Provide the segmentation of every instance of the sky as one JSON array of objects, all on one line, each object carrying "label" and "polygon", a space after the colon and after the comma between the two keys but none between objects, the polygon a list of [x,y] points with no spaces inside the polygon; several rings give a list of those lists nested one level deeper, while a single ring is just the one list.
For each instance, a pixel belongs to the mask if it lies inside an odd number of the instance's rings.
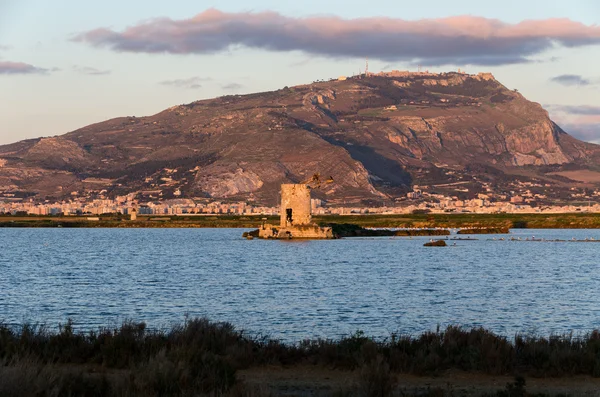
[{"label": "sky", "polygon": [[171,106],[232,93],[239,94],[270,90],[359,72],[369,57],[369,70],[416,70],[419,65],[428,70],[442,72],[461,68],[470,73],[491,72],[508,88],[517,89],[528,99],[542,104],[561,127],[579,139],[600,143],[600,5],[596,0],[546,1],[531,0],[477,1],[369,1],[307,0],[299,1],[269,0],[192,1],[116,0],[91,1],[71,0],[0,0],[0,144],[38,137],[60,135],[84,126],[116,117],[152,115]]}]

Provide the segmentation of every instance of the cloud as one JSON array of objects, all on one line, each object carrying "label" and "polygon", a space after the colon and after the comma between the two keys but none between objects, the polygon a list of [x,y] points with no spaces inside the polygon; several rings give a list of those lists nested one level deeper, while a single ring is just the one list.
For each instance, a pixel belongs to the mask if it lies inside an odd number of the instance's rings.
[{"label": "cloud", "polygon": [[561,128],[568,133],[578,139],[588,142],[596,143],[600,143],[600,122],[598,123],[589,124],[583,123],[570,123],[562,124]]},{"label": "cloud", "polygon": [[181,88],[198,89],[202,87],[201,83],[212,80],[211,78],[195,77],[190,77],[192,78],[182,79],[168,80],[159,82],[159,84],[163,85],[176,87]]},{"label": "cloud", "polygon": [[594,106],[584,105],[580,106],[570,105],[562,105],[550,104],[545,107],[551,112],[563,113],[571,115],[597,116],[600,116],[600,106]]},{"label": "cloud", "polygon": [[73,40],[122,52],[189,54],[208,54],[243,47],[280,52],[299,50],[311,55],[331,57],[365,57],[387,61],[401,61],[418,62],[432,66],[451,64],[503,65],[528,62],[530,57],[558,46],[571,47],[600,44],[600,26],[583,24],[566,18],[524,21],[514,24],[506,23],[499,20],[472,16],[461,16],[433,19],[409,20],[380,17],[344,19],[335,16],[299,18],[287,17],[275,12],[258,12],[228,13],[213,9],[209,9],[189,19],[175,20],[168,18],[158,18],[145,21],[121,31],[104,28],[87,31],[74,36]]},{"label": "cloud", "polygon": [[302,67],[307,65],[313,61],[315,59],[312,57],[305,57],[304,59],[290,63],[289,66],[290,67]]},{"label": "cloud", "polygon": [[7,50],[11,49],[11,47],[6,45],[1,45],[0,43],[0,51],[3,50]]},{"label": "cloud", "polygon": [[101,70],[91,67],[81,66],[75,65],[74,67],[73,65],[73,70],[78,73],[89,75],[107,75],[111,73],[111,71],[109,70]]},{"label": "cloud", "polygon": [[566,75],[561,75],[551,78],[550,81],[561,84],[567,86],[585,86],[593,84],[591,80],[587,79],[582,76],[578,75],[564,74]]},{"label": "cloud", "polygon": [[550,113],[553,120],[557,122],[561,127],[565,131],[577,138],[589,142],[600,143],[600,106],[593,106],[585,105],[581,106],[569,105],[551,104],[546,106]]},{"label": "cloud", "polygon": [[230,83],[222,85],[221,88],[225,89],[226,90],[235,91],[240,89],[243,88],[243,85],[238,83],[232,82],[234,83]]},{"label": "cloud", "polygon": [[16,74],[46,74],[50,70],[37,67],[30,64],[19,62],[0,61],[0,75],[3,74],[13,75]]}]

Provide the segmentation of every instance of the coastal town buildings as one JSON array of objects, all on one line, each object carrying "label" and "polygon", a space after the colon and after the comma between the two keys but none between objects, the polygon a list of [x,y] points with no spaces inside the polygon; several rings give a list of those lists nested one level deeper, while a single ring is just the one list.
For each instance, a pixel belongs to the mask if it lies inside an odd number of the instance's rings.
[{"label": "coastal town buildings", "polygon": [[[502,186],[481,182],[473,187],[472,181],[458,181],[450,183],[411,186],[411,191],[400,197],[391,198],[377,205],[362,205],[333,199],[329,201],[323,196],[307,198],[304,212],[316,215],[384,214],[436,213],[557,213],[600,212],[600,190],[581,187],[573,187],[566,189],[556,189],[549,185],[541,182],[521,181],[516,180]],[[8,195],[0,198],[0,214],[48,216],[61,215],[99,216],[105,214],[121,214],[131,216],[134,209],[137,216],[161,216],[246,215],[281,215],[279,206],[271,205],[260,205],[251,194],[244,200],[219,200],[202,197],[183,198],[181,194],[169,199],[162,199],[157,193],[145,191],[110,197],[106,191],[102,191],[93,196],[87,196],[73,192],[69,198],[60,201],[40,200],[33,198],[20,198]]]},{"label": "coastal town buildings", "polygon": [[[313,215],[388,214],[432,213],[557,213],[600,212],[600,193],[594,192],[589,196],[580,197],[582,201],[578,205],[570,204],[538,204],[543,201],[543,196],[525,192],[513,196],[480,194],[474,199],[460,199],[456,196],[447,196],[419,191],[419,193],[409,193],[408,196],[392,205],[372,207],[328,203],[320,199],[310,199],[310,210]],[[0,214],[49,216],[58,215],[78,215],[95,216],[105,214],[118,214],[131,215],[132,209],[136,210],[138,216],[150,215],[187,216],[222,215],[280,215],[280,206],[263,206],[248,202],[210,201],[206,199],[176,199],[160,201],[140,201],[133,195],[117,197],[113,199],[97,199],[88,201],[83,198],[76,198],[59,202],[37,202],[25,200],[14,200],[0,201]]]}]

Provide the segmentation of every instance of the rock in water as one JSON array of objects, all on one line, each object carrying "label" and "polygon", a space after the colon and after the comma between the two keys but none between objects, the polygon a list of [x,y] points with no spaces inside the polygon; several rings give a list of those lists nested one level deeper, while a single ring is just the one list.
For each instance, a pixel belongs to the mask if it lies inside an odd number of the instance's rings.
[{"label": "rock in water", "polygon": [[424,244],[425,247],[446,247],[447,245],[445,241],[443,240],[438,240],[434,241],[431,241]]}]

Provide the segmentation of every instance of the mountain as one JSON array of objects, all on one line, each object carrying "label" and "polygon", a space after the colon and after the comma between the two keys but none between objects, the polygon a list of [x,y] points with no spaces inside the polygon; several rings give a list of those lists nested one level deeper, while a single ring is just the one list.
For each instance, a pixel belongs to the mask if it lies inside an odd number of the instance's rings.
[{"label": "mountain", "polygon": [[583,170],[593,174],[600,163],[600,147],[574,139],[549,119],[548,113],[538,104],[528,101],[518,92],[506,88],[490,74],[469,75],[461,73],[414,73],[394,71],[389,73],[338,79],[247,95],[232,95],[175,106],[150,117],[122,117],[91,125],[61,136],[27,140],[0,147],[0,193],[5,196],[59,199],[76,195],[94,197],[101,193],[110,196],[132,193],[155,197],[205,197],[217,199],[251,199],[266,203],[276,202],[280,183],[300,182],[318,173],[335,181],[315,190],[314,194],[333,203],[384,203],[405,195],[413,185],[435,186],[440,192],[473,195],[487,187],[505,191],[519,181],[555,187],[557,192],[571,187],[570,173]]}]

